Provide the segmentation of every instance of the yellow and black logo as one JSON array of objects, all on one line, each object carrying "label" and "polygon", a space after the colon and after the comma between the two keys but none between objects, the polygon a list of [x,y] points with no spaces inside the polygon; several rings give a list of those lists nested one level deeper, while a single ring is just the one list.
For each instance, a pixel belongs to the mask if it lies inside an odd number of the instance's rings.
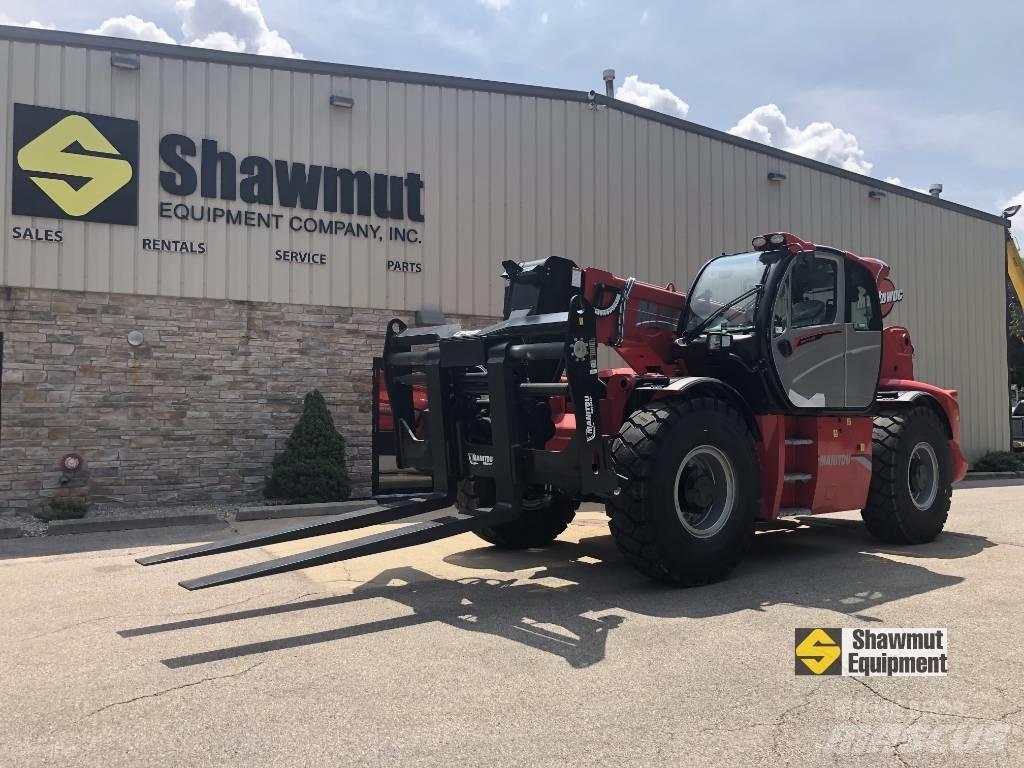
[{"label": "yellow and black logo", "polygon": [[800,675],[841,675],[842,631],[838,628],[796,628],[795,633],[795,674]]},{"label": "yellow and black logo", "polygon": [[12,214],[128,225],[136,225],[138,216],[138,184],[139,134],[137,121],[31,105],[15,104],[13,133]]}]

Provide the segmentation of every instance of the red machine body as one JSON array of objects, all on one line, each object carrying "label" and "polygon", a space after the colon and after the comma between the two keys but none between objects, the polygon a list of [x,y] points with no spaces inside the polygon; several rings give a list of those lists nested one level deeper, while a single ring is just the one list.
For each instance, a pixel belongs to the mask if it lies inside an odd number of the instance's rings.
[{"label": "red machine body", "polygon": [[[760,439],[757,448],[762,477],[761,518],[766,520],[797,513],[819,514],[863,507],[867,499],[872,475],[872,442],[873,414],[869,412],[853,415],[811,415],[759,414],[755,416]],[[602,370],[598,375],[607,387],[600,409],[603,434],[615,435],[636,402],[636,388],[688,376],[685,364],[675,353],[679,317],[686,303],[686,294],[676,291],[672,284],[663,287],[617,276],[597,268],[582,269],[582,293],[596,307],[609,308],[609,300],[625,305],[597,318],[598,342],[612,347],[629,366]],[[959,447],[960,423],[957,392],[914,380],[913,351],[909,331],[900,325],[884,328],[878,393],[910,394],[924,398],[939,414],[948,431],[953,480],[963,479],[969,466]],[[576,428],[576,418],[565,398],[557,397],[550,399],[556,431],[545,448],[558,451],[566,445]],[[843,256],[865,266],[876,279],[882,297],[898,293],[889,278],[890,268],[885,262],[844,251]],[[813,252],[817,246],[788,233],[778,233],[785,237],[787,247],[792,253]],[[662,388],[652,394],[654,399],[673,396],[671,388]],[[786,482],[786,476],[807,478],[799,484]]]}]

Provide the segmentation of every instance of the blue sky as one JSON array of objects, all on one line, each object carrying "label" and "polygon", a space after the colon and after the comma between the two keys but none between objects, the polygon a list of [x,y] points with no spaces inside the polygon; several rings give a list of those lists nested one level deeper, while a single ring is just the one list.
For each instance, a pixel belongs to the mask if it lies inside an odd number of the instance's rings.
[{"label": "blue sky", "polygon": [[136,0],[129,2],[50,0],[46,5],[0,0],[0,23],[36,24],[74,31],[90,31],[243,51],[581,89],[601,88],[601,70],[615,67],[622,98],[849,168],[920,189],[941,181],[946,198],[987,210],[998,210],[1012,198],[1024,199],[1024,117],[1018,77],[1024,4],[945,0],[709,1],[616,3],[593,0],[449,0],[429,3],[392,0]]}]

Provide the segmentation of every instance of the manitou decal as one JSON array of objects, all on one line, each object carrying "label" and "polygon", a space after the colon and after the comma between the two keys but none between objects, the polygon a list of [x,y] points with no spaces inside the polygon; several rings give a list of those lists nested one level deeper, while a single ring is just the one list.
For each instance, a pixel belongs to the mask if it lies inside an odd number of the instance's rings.
[{"label": "manitou decal", "polygon": [[584,405],[585,427],[586,442],[592,442],[596,437],[596,427],[594,417],[594,401],[592,395],[584,395]]}]

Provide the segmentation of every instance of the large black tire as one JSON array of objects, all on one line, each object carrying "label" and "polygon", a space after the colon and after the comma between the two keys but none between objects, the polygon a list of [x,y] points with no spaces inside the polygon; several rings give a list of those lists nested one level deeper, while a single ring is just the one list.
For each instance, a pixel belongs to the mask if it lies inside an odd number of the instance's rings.
[{"label": "large black tire", "polygon": [[904,409],[886,410],[874,418],[872,475],[868,501],[861,513],[867,528],[875,537],[887,543],[902,544],[918,544],[933,541],[942,530],[948,516],[952,490],[949,439],[939,418],[931,408],[922,405]]},{"label": "large black tire", "polygon": [[[698,397],[681,400],[668,398],[632,412],[612,444],[615,469],[622,478],[620,492],[607,503],[612,536],[627,561],[650,578],[674,586],[694,586],[716,582],[727,575],[751,544],[760,500],[760,472],[754,438],[740,413],[727,402],[713,397]],[[727,487],[732,487],[731,503],[728,496]]]},{"label": "large black tire", "polygon": [[[540,489],[524,492],[523,513],[519,519],[478,530],[476,534],[489,543],[502,549],[516,549],[539,548],[548,545],[564,532],[575,515],[578,504],[564,495]],[[488,477],[462,480],[459,486],[456,505],[460,512],[469,513],[478,509],[492,506],[494,502],[494,481]]]}]

